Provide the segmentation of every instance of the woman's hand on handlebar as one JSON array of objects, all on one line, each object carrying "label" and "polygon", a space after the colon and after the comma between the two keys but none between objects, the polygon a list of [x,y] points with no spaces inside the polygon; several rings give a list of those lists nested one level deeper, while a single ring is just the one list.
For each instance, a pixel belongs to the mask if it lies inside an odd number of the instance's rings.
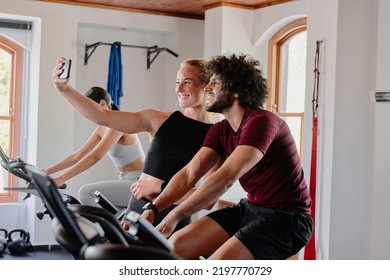
[{"label": "woman's hand on handlebar", "polygon": [[64,185],[65,181],[60,178],[62,177],[55,177],[57,178],[53,178],[53,182],[56,184],[57,188],[58,188]]},{"label": "woman's hand on handlebar", "polygon": [[161,187],[162,183],[160,180],[138,180],[137,182],[133,183],[130,187],[130,189],[134,196],[137,200],[140,200],[145,197],[151,200],[157,196],[161,191]]}]

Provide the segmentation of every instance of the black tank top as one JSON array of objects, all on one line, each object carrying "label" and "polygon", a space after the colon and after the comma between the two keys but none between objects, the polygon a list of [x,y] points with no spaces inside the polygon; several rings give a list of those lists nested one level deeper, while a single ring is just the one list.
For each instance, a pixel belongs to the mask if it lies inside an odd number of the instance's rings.
[{"label": "black tank top", "polygon": [[165,181],[167,182],[181,169],[188,163],[202,146],[205,137],[212,124],[209,124],[194,120],[185,116],[179,111],[174,111],[169,117],[161,126],[156,133],[148,149],[145,161],[143,172]]}]

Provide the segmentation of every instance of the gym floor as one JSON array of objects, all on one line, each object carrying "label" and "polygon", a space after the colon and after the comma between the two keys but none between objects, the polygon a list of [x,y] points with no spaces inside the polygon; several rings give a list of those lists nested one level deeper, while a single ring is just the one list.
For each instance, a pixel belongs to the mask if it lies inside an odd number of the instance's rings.
[{"label": "gym floor", "polygon": [[34,246],[32,250],[30,250],[18,255],[13,255],[8,252],[7,248],[4,253],[0,257],[0,261],[3,260],[74,260],[71,254],[57,245],[51,246]]}]

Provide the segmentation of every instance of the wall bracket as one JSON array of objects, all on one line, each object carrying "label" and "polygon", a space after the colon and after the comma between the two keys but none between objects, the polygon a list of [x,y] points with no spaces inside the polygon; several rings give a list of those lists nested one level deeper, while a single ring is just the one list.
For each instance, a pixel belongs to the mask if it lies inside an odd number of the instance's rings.
[{"label": "wall bracket", "polygon": [[[172,55],[178,58],[178,54],[167,48],[161,48],[156,45],[152,46],[141,46],[133,45],[121,44],[120,41],[121,47],[142,48],[147,50],[147,69],[150,69],[150,67],[153,62],[160,53],[162,51],[166,51]],[[111,46],[112,44],[113,43],[96,42],[98,43],[90,44],[91,45],[86,44],[85,47],[84,61],[84,65],[87,65],[89,59],[92,55],[98,46],[103,45],[107,45]]]}]

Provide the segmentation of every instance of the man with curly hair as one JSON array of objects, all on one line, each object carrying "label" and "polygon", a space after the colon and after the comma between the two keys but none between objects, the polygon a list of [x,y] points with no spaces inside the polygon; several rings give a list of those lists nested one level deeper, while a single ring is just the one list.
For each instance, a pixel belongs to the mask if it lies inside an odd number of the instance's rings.
[{"label": "man with curly hair", "polygon": [[189,163],[173,177],[166,188],[153,203],[153,211],[146,210],[143,215],[151,222],[154,218],[154,211],[161,211],[187,192],[190,187],[220,160],[224,161],[221,167],[205,180],[193,194],[176,208],[159,224],[158,230],[169,237],[178,221],[195,213],[215,202],[237,179],[248,195],[235,205],[215,211],[201,218],[172,235],[170,239],[174,246],[174,253],[185,259],[195,259],[201,256],[207,256],[211,259],[286,259],[300,251],[310,240],[312,233],[312,220],[310,214],[311,201],[296,146],[288,126],[284,121],[272,113],[261,108],[267,97],[267,89],[266,80],[262,75],[259,62],[248,56],[232,54],[217,56],[208,62],[207,67],[212,75],[205,89],[206,95],[207,111],[221,113],[225,119],[213,125],[206,136],[203,146]]}]

